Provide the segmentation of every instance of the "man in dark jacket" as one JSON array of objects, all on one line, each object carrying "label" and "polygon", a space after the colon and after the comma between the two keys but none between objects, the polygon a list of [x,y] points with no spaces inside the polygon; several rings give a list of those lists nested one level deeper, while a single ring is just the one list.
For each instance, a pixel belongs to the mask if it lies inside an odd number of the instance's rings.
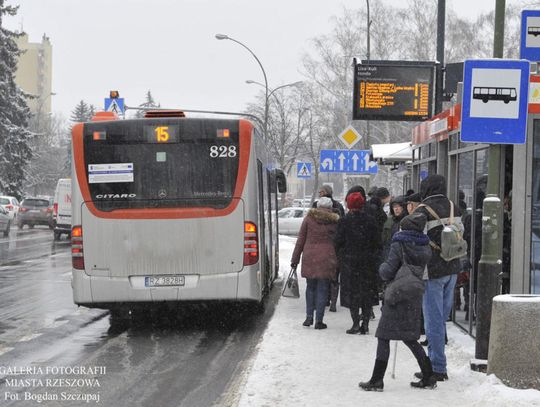
[{"label": "man in dark jacket", "polygon": [[[333,191],[331,186],[329,185],[323,185],[319,190],[319,198],[323,197],[327,197],[331,199],[332,201],[332,208],[334,212],[338,214],[340,218],[344,216],[345,212],[343,207],[340,202],[337,201],[333,199]],[[314,201],[312,207],[314,208],[318,207],[317,206],[317,201]]]},{"label": "man in dark jacket", "polygon": [[[427,234],[432,244],[432,256],[427,266],[427,279],[425,283],[425,291],[423,299],[423,310],[426,335],[429,343],[428,350],[434,373],[439,381],[448,380],[446,365],[445,346],[445,325],[452,307],[457,276],[460,270],[460,260],[456,259],[446,262],[440,255],[440,251],[433,247],[433,243],[441,247],[441,234],[443,227],[440,223],[428,210],[426,206],[430,207],[443,221],[450,216],[450,201],[446,195],[446,179],[440,175],[431,175],[422,181],[420,188],[420,193],[422,197],[422,204],[416,208],[415,213],[423,213],[427,218]],[[461,217],[461,212],[458,206],[454,204],[454,217],[456,221]],[[421,378],[421,373],[416,375]]]}]

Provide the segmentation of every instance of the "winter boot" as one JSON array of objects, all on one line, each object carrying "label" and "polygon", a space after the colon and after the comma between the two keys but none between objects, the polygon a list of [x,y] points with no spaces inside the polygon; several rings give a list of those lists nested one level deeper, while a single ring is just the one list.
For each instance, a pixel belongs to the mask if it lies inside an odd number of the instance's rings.
[{"label": "winter boot", "polygon": [[325,329],[327,328],[327,324],[326,324],[321,321],[317,321],[315,324],[314,329]]},{"label": "winter boot", "polygon": [[437,386],[437,380],[434,374],[432,367],[431,362],[428,356],[424,356],[421,360],[418,360],[418,363],[421,369],[422,377],[421,381],[415,382],[411,382],[410,385],[415,388],[423,388],[432,389]]},{"label": "winter boot", "polygon": [[360,331],[360,323],[359,325],[360,318],[358,314],[351,310],[352,311],[350,311],[353,322],[353,324],[351,328],[346,331],[347,334],[358,334]]},{"label": "winter boot", "polygon": [[313,325],[313,317],[306,317],[306,319],[303,323],[303,326],[309,327],[309,326]]},{"label": "winter boot", "polygon": [[370,317],[368,315],[368,317],[363,319],[362,322],[362,323],[359,329],[359,333],[362,335],[364,335],[369,333],[369,329],[368,329]]},{"label": "winter boot", "polygon": [[382,360],[376,359],[371,379],[367,382],[360,382],[359,387],[366,391],[375,391],[382,392],[384,387],[383,379],[384,377],[388,362]]}]

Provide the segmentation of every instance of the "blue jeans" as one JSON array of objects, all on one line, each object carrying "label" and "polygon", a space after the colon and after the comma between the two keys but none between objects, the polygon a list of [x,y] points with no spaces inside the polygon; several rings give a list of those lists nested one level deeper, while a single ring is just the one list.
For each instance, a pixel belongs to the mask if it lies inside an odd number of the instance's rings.
[{"label": "blue jeans", "polygon": [[325,308],[328,296],[329,284],[330,280],[326,279],[316,279],[306,278],[307,283],[306,292],[306,311],[307,317],[313,318],[314,311],[316,311],[316,321],[321,321],[323,320]]},{"label": "blue jeans", "polygon": [[454,289],[457,278],[457,274],[451,275],[425,281],[425,292],[423,298],[423,305],[424,321],[426,336],[428,340],[428,355],[431,361],[434,372],[441,373],[446,373],[445,338],[445,330],[446,322],[450,314],[454,297]]}]

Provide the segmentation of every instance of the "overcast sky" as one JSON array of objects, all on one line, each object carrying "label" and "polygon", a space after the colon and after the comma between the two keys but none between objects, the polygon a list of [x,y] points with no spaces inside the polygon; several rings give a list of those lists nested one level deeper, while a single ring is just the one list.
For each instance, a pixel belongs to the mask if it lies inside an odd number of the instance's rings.
[{"label": "overcast sky", "polygon": [[[143,102],[145,93],[149,89],[162,106],[212,110],[242,111],[258,90],[257,85],[244,84],[249,79],[263,82],[262,73],[254,58],[242,47],[230,41],[219,41],[214,38],[215,33],[224,33],[246,44],[260,59],[266,71],[270,88],[303,79],[299,73],[301,56],[309,49],[309,39],[328,32],[332,28],[331,17],[340,14],[341,8],[365,7],[365,0],[127,0],[120,1],[102,0],[6,0],[11,5],[21,4],[17,17],[5,18],[5,25],[11,29],[23,29],[29,34],[31,42],[39,42],[44,33],[50,37],[53,49],[53,110],[67,115],[81,99],[100,107],[111,89],[119,90],[127,105],[135,106]],[[494,8],[495,0],[447,0],[447,8],[453,8],[459,15],[474,19],[479,13]],[[507,5],[515,0],[507,0]],[[395,0],[398,5],[404,2]]]}]

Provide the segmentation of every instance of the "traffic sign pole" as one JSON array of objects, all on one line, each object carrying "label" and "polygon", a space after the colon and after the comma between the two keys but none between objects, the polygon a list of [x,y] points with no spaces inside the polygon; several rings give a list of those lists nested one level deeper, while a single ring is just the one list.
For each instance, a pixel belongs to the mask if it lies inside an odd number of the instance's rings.
[{"label": "traffic sign pole", "polygon": [[[491,144],[489,148],[489,162],[487,195],[483,203],[482,226],[482,252],[478,268],[478,302],[475,353],[475,358],[486,362],[471,363],[471,369],[483,371],[487,366],[492,305],[493,297],[497,295],[499,290],[499,276],[502,271],[502,245],[503,223],[503,210],[499,196],[501,180],[501,161],[503,157],[501,144]],[[494,36],[494,58],[503,58],[504,34],[505,0],[496,0]]]}]

